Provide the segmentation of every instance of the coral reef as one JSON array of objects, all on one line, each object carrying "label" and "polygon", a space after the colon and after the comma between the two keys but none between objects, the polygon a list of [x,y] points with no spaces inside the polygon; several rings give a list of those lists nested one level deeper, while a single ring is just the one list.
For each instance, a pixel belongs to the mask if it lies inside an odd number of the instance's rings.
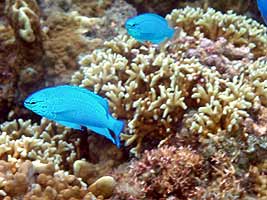
[{"label": "coral reef", "polygon": [[[119,33],[124,25],[124,21],[135,13],[133,8],[132,8],[127,4],[117,0],[109,9],[104,12],[102,17],[94,17],[90,16],[90,12],[82,16],[78,9],[84,9],[81,7],[77,7],[75,2],[73,2],[73,11],[68,13],[54,12],[50,14],[44,13],[48,15],[46,20],[43,25],[45,28],[44,35],[45,63],[46,63],[47,75],[46,82],[50,81],[54,84],[69,82],[70,77],[73,72],[78,69],[76,59],[79,54],[85,52],[90,52],[98,47],[102,46],[104,40],[113,37]],[[78,1],[80,6],[88,4],[88,2]],[[121,9],[114,9],[119,6]],[[96,1],[91,1],[93,5]],[[91,8],[89,4],[88,8]],[[101,3],[107,2],[105,1]]]},{"label": "coral reef", "polygon": [[[41,79],[43,70],[40,64],[33,67],[31,65],[41,59],[43,51],[42,50],[42,39],[40,33],[40,15],[38,5],[33,1],[6,1],[5,9],[6,15],[0,23],[0,47],[1,51],[0,56],[1,90],[1,110],[4,110],[1,114],[1,120],[6,119],[7,112],[6,109],[10,109],[16,101],[17,94],[17,90],[20,90],[23,85],[28,83],[32,84],[32,79],[36,80]],[[36,79],[34,79],[32,75],[34,75]],[[23,80],[27,78],[27,81]]]},{"label": "coral reef", "polygon": [[[266,199],[266,173],[267,130],[266,126],[267,86],[267,31],[266,27],[247,17],[238,15],[231,10],[224,14],[211,8],[186,8],[173,10],[166,18],[176,30],[175,37],[160,46],[141,44],[125,34],[123,28],[124,22],[128,17],[136,14],[135,9],[123,0],[107,1],[60,1],[8,0],[5,6],[0,2],[0,10],[5,10],[5,15],[0,15],[0,120],[16,118],[16,120],[0,124],[0,197],[6,200],[13,199],[147,199]],[[107,98],[113,115],[125,121],[126,126],[121,138],[125,142],[122,149],[118,149],[110,142],[85,130],[79,132],[42,119],[30,115],[21,109],[21,99],[31,91],[44,85],[60,84],[69,83],[87,88]],[[158,1],[156,5],[164,5],[167,10],[169,2]],[[247,5],[237,4],[239,8],[246,10]],[[144,5],[153,5],[156,1],[144,2]],[[129,151],[136,156],[129,158]],[[225,6],[233,5],[226,1]],[[210,2],[220,6],[218,2]]]},{"label": "coral reef", "polygon": [[[163,160],[157,162],[159,166],[167,156],[160,153],[160,148],[142,154],[142,150],[154,148],[163,144],[175,144],[174,148],[178,149],[174,141],[178,138],[179,144],[192,146],[204,158],[203,167],[210,176],[206,177],[207,182],[202,178],[197,188],[198,194],[195,198],[217,199],[253,198],[255,193],[245,187],[254,183],[248,178],[248,171],[252,162],[257,163],[266,154],[264,117],[266,102],[266,60],[260,57],[266,55],[266,28],[258,23],[243,16],[239,16],[230,12],[223,14],[212,9],[205,10],[188,8],[181,10],[174,10],[167,18],[177,30],[177,36],[160,47],[142,45],[128,36],[120,35],[112,40],[104,43],[104,47],[96,50],[92,54],[81,56],[79,61],[81,68],[72,76],[72,83],[88,88],[108,98],[112,112],[118,117],[127,121],[127,126],[122,137],[125,141],[125,146],[132,146],[131,152],[137,156],[141,156],[142,168],[150,167],[150,159],[159,154]],[[121,182],[116,191],[115,199],[154,198],[146,195],[166,190],[160,190],[164,185],[156,186],[151,183],[159,182],[157,178],[144,172],[147,176],[139,182],[137,173],[127,177],[124,171],[140,169],[137,164],[123,166],[121,172],[117,172],[117,179]],[[141,188],[148,188],[151,184],[154,192],[148,193],[149,189],[144,192]],[[161,192],[158,197],[167,198]],[[195,192],[189,190],[188,197]],[[145,162],[143,155],[148,157]],[[160,180],[164,180],[164,175]]]},{"label": "coral reef", "polygon": [[[167,17],[175,25],[183,28],[178,38],[166,44],[163,51],[156,48],[143,46],[127,36],[120,36],[106,43],[103,49],[95,50],[92,54],[81,57],[80,61],[81,67],[79,71],[75,73],[72,79],[72,83],[87,87],[109,98],[112,111],[117,113],[117,117],[128,120],[128,126],[125,132],[134,136],[123,136],[126,140],[126,145],[130,145],[133,141],[137,140],[137,146],[132,152],[139,152],[141,141],[146,137],[160,140],[169,135],[177,132],[181,121],[193,132],[205,135],[209,133],[215,134],[222,130],[233,132],[238,131],[243,120],[250,115],[252,109],[258,109],[260,105],[266,105],[266,84],[264,71],[267,62],[257,57],[266,53],[266,28],[253,21],[249,20],[242,16],[238,16],[231,13],[223,14],[210,8],[206,13],[200,9],[186,8],[182,10],[175,10]],[[232,26],[220,28],[221,18],[225,19],[225,23]],[[190,30],[183,22],[191,21]],[[207,28],[208,24],[213,24],[212,30]],[[255,31],[253,35],[249,32],[253,27]],[[242,24],[237,23],[242,20]]]},{"label": "coral reef", "polygon": [[0,111],[1,109],[0,116],[0,121],[3,121],[8,113],[12,103],[13,102],[15,97],[16,80],[16,74],[15,70],[11,67],[14,61],[12,52],[15,47],[14,42],[14,36],[13,32],[11,28],[0,24]]},{"label": "coral reef", "polygon": [[[128,126],[126,132],[134,135],[126,141],[129,146],[137,137],[139,148],[143,137],[148,136],[161,139],[165,137],[167,133],[175,133],[177,127],[171,125],[179,122],[182,118],[183,110],[187,108],[184,102],[185,96],[188,95],[186,91],[187,83],[182,77],[180,82],[177,77],[178,71],[183,71],[187,75],[186,64],[181,69],[177,68],[172,58],[163,53],[157,54],[155,48],[147,48],[143,46],[139,49],[140,45],[135,41],[125,36],[119,36],[112,41],[105,43],[106,48],[102,50],[96,50],[91,55],[87,55],[81,58],[80,63],[82,66],[80,71],[76,72],[72,79],[72,83],[88,87],[98,93],[103,94],[110,99],[110,106],[116,114],[118,118],[124,119],[128,120]],[[184,84],[184,93],[179,88]],[[198,65],[192,64],[192,67],[197,67]]]}]

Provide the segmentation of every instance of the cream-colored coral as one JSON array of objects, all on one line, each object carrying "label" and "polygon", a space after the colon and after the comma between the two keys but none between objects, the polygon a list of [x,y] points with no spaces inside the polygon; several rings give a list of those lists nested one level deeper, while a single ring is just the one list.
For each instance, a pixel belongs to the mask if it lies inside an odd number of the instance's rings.
[{"label": "cream-colored coral", "polygon": [[[260,79],[254,80],[256,76],[261,76],[260,74],[261,70],[257,71],[252,69],[259,68],[262,66],[266,66],[266,62],[257,60],[257,61],[248,64],[241,69],[241,75],[232,77],[232,80],[228,79],[224,79],[218,74],[212,78],[216,81],[212,81],[204,76],[204,81],[206,84],[202,86],[197,85],[197,86],[193,88],[193,93],[192,98],[196,98],[198,102],[202,103],[202,106],[198,108],[197,113],[193,114],[193,118],[189,119],[188,123],[192,131],[196,131],[199,133],[214,133],[226,129],[228,132],[235,131],[239,128],[244,118],[249,117],[249,110],[253,108],[259,108],[259,105],[266,105],[266,99],[264,91],[266,90],[266,80]],[[208,73],[216,75],[211,72]],[[253,71],[253,73],[247,73]]]},{"label": "cream-colored coral", "polygon": [[23,159],[38,160],[44,164],[53,163],[53,164],[57,170],[60,169],[62,164],[64,155],[68,155],[67,161],[72,164],[76,156],[73,144],[67,143],[64,139],[69,131],[68,129],[61,129],[60,133],[56,135],[52,127],[52,123],[50,123],[44,119],[42,120],[41,125],[37,125],[36,123],[32,124],[30,120],[24,121],[20,118],[18,121],[14,120],[15,121],[8,122],[1,124],[0,128],[1,132],[0,139],[0,157],[8,156],[8,161],[14,161],[19,159]]},{"label": "cream-colored coral", "polygon": [[172,124],[178,124],[183,112],[187,107],[185,99],[189,94],[187,90],[197,76],[200,65],[196,60],[184,60],[177,62],[164,52],[160,53],[153,47],[149,48],[144,46],[140,46],[133,39],[126,36],[119,36],[113,40],[105,43],[105,49],[96,50],[90,55],[83,56],[79,62],[82,66],[80,71],[75,73],[73,77],[72,82],[92,89],[96,92],[104,95],[109,98],[111,107],[117,117],[128,120],[128,126],[125,132],[134,135],[126,140],[128,145],[133,142],[135,137],[138,141],[138,146],[144,136],[155,136],[161,138],[175,132],[177,128]]},{"label": "cream-colored coral", "polygon": [[[11,11],[15,17],[15,14],[18,18],[19,28],[19,34],[21,38],[27,42],[32,42],[36,39],[34,31],[32,27],[31,21],[34,19],[35,20],[39,20],[39,16],[31,9],[26,1],[16,1],[13,6],[12,4]],[[33,2],[37,3],[34,1],[33,1]]]},{"label": "cream-colored coral", "polygon": [[195,8],[187,7],[184,9],[176,9],[172,11],[173,12],[165,17],[170,21],[173,26],[177,26],[182,28],[190,35],[199,35],[199,33],[204,33],[204,36],[213,40],[216,40],[216,38],[222,37],[226,38],[229,42],[239,46],[244,45],[248,46],[253,52],[255,56],[259,56],[266,55],[267,51],[267,37],[266,32],[267,30],[265,26],[248,17],[235,14],[233,11],[229,11],[225,14],[221,13],[223,12],[216,11],[212,8],[208,8],[207,11],[200,8]]}]

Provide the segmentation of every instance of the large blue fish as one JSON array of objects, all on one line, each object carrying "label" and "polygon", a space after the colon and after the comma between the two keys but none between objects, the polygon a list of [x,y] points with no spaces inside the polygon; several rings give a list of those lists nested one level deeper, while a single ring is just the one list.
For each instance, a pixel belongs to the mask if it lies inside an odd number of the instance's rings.
[{"label": "large blue fish", "polygon": [[40,90],[27,97],[24,102],[24,106],[37,114],[59,123],[68,127],[81,130],[82,127],[86,127],[101,135],[102,135],[112,141],[119,149],[120,145],[120,134],[124,126],[123,121],[117,120],[111,116],[109,112],[109,108],[107,100],[96,94],[84,88],[76,86],[63,85],[61,86],[51,87]]},{"label": "large blue fish", "polygon": [[257,0],[257,4],[262,17],[266,25],[267,25],[267,0]]},{"label": "large blue fish", "polygon": [[170,38],[174,35],[174,31],[175,32],[173,28],[169,27],[168,23],[165,18],[162,17],[156,14],[150,13],[146,13],[134,17],[127,20],[125,24],[128,34],[140,42],[144,43],[144,42],[148,41],[154,44],[158,44],[164,41],[165,39]]}]

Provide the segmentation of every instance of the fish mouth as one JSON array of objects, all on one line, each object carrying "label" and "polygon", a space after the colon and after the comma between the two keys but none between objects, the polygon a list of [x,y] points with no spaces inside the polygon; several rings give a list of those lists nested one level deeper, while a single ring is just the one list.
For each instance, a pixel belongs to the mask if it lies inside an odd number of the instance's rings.
[{"label": "fish mouth", "polygon": [[35,100],[35,102],[29,101],[24,101],[24,104],[27,105],[33,105],[37,103]]},{"label": "fish mouth", "polygon": [[132,27],[132,26],[126,23],[125,25],[126,29],[131,29]]}]

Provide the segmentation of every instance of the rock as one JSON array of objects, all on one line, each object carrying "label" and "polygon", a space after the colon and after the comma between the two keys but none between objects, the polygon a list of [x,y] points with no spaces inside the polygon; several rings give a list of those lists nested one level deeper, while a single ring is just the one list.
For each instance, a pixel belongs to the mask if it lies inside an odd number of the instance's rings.
[{"label": "rock", "polygon": [[89,186],[88,191],[93,193],[96,196],[102,195],[105,198],[107,198],[111,196],[115,187],[116,183],[115,179],[113,177],[109,176],[103,176],[97,180],[92,184]]}]

